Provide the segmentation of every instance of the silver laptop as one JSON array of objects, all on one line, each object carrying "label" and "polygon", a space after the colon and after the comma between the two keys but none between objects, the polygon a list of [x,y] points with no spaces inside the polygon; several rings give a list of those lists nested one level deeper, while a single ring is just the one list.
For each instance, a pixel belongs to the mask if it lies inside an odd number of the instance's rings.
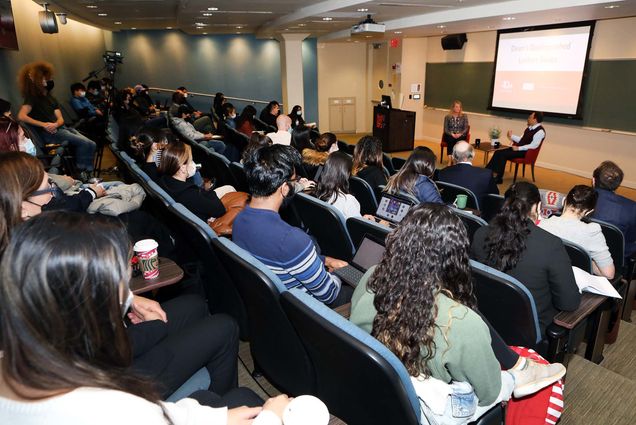
[{"label": "silver laptop", "polygon": [[371,267],[379,263],[385,250],[384,242],[371,235],[365,234],[350,264],[332,272],[343,281],[351,286],[356,287],[358,283],[366,271]]},{"label": "silver laptop", "polygon": [[387,221],[395,227],[395,225],[399,224],[413,205],[412,201],[402,197],[386,193],[383,193],[377,210],[375,216],[379,218]]}]

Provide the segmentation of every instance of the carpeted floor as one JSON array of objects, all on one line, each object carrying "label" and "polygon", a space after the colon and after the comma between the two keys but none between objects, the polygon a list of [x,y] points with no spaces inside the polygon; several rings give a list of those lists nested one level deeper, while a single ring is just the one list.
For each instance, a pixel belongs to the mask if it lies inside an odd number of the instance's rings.
[{"label": "carpeted floor", "polygon": [[[636,383],[636,324],[622,321],[616,343],[606,346],[604,352],[604,359],[599,365],[614,372]],[[634,405],[634,423],[636,423],[636,402]]]}]

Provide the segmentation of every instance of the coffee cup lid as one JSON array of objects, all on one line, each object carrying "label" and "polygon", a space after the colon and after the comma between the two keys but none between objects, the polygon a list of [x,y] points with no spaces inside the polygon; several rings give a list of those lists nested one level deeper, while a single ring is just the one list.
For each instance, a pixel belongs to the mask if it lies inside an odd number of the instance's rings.
[{"label": "coffee cup lid", "polygon": [[138,241],[134,245],[133,250],[136,252],[144,252],[149,251],[158,247],[158,243],[155,240],[151,239],[146,239]]},{"label": "coffee cup lid", "polygon": [[294,398],[285,409],[283,413],[283,421],[284,425],[327,425],[330,419],[328,408],[320,399],[310,395],[301,395],[301,396]]}]

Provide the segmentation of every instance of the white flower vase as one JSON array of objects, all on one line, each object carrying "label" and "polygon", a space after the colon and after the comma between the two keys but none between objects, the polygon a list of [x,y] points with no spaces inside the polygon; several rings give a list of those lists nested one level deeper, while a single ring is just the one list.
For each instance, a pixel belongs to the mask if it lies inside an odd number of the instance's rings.
[{"label": "white flower vase", "polygon": [[499,139],[491,139],[490,142],[492,146],[495,146],[498,142],[499,144]]}]

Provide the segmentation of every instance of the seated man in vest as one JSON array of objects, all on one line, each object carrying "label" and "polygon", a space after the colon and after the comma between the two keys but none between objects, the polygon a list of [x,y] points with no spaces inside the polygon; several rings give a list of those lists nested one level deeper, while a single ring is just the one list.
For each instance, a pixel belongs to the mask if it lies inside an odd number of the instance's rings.
[{"label": "seated man in vest", "polygon": [[636,256],[636,202],[615,193],[623,180],[624,174],[620,167],[612,161],[604,161],[593,172],[592,184],[598,194],[598,201],[592,215],[595,218],[615,225],[621,230],[624,236],[625,248],[625,257],[629,257]]},{"label": "seated man in vest", "polygon": [[474,193],[480,203],[487,194],[500,194],[490,170],[472,166],[474,151],[473,146],[465,141],[459,141],[454,146],[452,152],[453,165],[440,170],[438,176],[439,181],[450,183],[469,189]]},{"label": "seated man in vest", "polygon": [[300,154],[292,147],[280,145],[271,145],[253,151],[243,163],[252,199],[242,212],[237,215],[233,224],[233,240],[236,244],[249,252],[274,272],[288,289],[296,287],[303,289],[317,299],[331,307],[336,307],[350,301],[353,289],[346,285],[342,285],[337,277],[329,273],[327,269],[337,269],[348,264],[344,261],[319,255],[312,239],[300,229],[290,225],[281,219],[279,211],[282,205],[289,203],[297,192],[303,190],[303,185],[295,181],[295,168],[301,164]]},{"label": "seated man in vest", "polygon": [[492,158],[488,163],[487,168],[491,169],[496,180],[497,184],[502,184],[506,162],[511,159],[525,157],[527,151],[533,149],[538,149],[546,135],[545,130],[541,124],[543,120],[543,113],[536,111],[530,114],[527,120],[528,127],[525,130],[522,136],[513,135],[511,130],[507,131],[507,136],[513,143],[510,149],[496,151]]}]

